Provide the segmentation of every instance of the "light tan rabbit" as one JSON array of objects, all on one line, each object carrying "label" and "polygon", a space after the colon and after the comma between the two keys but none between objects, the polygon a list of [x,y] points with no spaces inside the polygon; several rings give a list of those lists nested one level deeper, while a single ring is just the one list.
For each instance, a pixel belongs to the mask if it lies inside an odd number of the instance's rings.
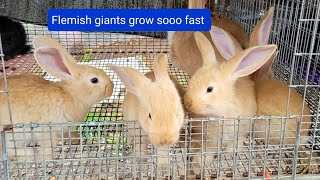
[{"label": "light tan rabbit", "polygon": [[[256,80],[257,102],[258,104],[257,115],[262,116],[276,116],[280,117],[287,116],[297,116],[292,119],[284,119],[277,118],[269,120],[256,120],[254,128],[254,137],[264,141],[265,143],[273,145],[280,145],[282,144],[291,146],[296,143],[296,136],[299,135],[300,137],[300,144],[306,144],[309,138],[308,134],[312,120],[309,106],[303,100],[301,96],[295,89],[291,88],[290,97],[289,96],[289,86],[285,83],[281,81],[272,79],[265,79],[257,81]],[[301,132],[297,131],[297,123],[301,121]],[[283,140],[280,138],[285,137]],[[289,104],[287,103],[289,98]]]},{"label": "light tan rabbit", "polygon": [[[81,122],[87,113],[93,105],[99,102],[112,94],[113,88],[113,83],[104,71],[93,67],[77,65],[73,58],[58,42],[48,37],[42,36],[36,36],[33,41],[35,49],[34,56],[38,64],[47,72],[60,80],[59,82],[54,82],[46,80],[41,77],[29,73],[13,76],[7,78],[12,118],[13,124],[22,123],[27,124],[31,122],[36,123],[48,123]],[[59,132],[49,133],[43,134],[39,133],[32,136],[30,132],[25,134],[21,132],[15,132],[17,142],[16,146],[17,150],[17,154],[23,157],[25,154],[32,155],[33,148],[26,147],[31,143],[40,145],[36,151],[45,151],[34,156],[35,160],[44,156],[52,156],[51,139],[60,137],[62,130]],[[1,125],[11,125],[9,117],[7,99],[6,94],[0,93],[0,121]],[[13,150],[9,152],[9,159],[16,159]],[[4,89],[4,81],[3,78],[0,82],[1,89]],[[31,155],[27,160],[34,159]],[[39,132],[40,128],[34,130]],[[20,131],[17,127],[15,130]]]},{"label": "light tan rabbit", "polygon": [[[277,49],[277,45],[269,45],[252,47],[240,52],[228,61],[218,65],[215,55],[215,52],[206,37],[199,32],[195,32],[195,36],[196,42],[200,50],[204,64],[201,68],[197,70],[190,80],[184,97],[184,101],[186,108],[194,113],[207,116],[220,118],[225,117],[231,118],[242,117],[251,117],[255,115],[257,110],[257,106],[254,83],[249,74],[254,72],[262,66],[272,55]],[[213,121],[203,125],[201,121],[197,122],[193,122],[193,126],[198,127],[192,129],[199,134],[191,138],[193,142],[197,141],[200,143],[192,143],[193,148],[197,148],[202,147],[202,151],[214,153],[218,151],[218,147],[227,148],[227,151],[233,152],[234,147],[246,139],[250,129],[248,123],[251,121],[240,120],[240,125],[236,119],[235,121],[226,120],[222,122],[218,121]],[[194,172],[198,175],[201,157],[197,156],[192,159]],[[207,158],[207,162],[211,162],[214,156],[210,154]],[[239,126],[239,132],[235,127]],[[222,133],[217,133],[223,129]],[[239,134],[238,138],[234,134]]]},{"label": "light tan rabbit", "polygon": [[[143,136],[139,140],[140,130],[137,123],[135,127],[131,122],[128,126],[128,142],[134,141],[134,153],[142,152],[138,155],[144,160],[146,154],[148,142],[149,142],[159,149],[166,149],[171,145],[177,142],[180,134],[179,132],[183,124],[184,116],[183,108],[179,94],[174,84],[170,79],[167,68],[167,55],[161,54],[154,60],[154,74],[148,72],[146,76],[133,68],[125,67],[109,66],[120,78],[127,88],[127,93],[122,104],[124,120],[131,121],[138,121],[142,128],[141,132]],[[159,158],[160,163],[168,163],[168,159],[164,158]]]},{"label": "light tan rabbit", "polygon": [[[264,116],[274,116],[297,115],[297,117],[289,120],[273,119],[269,121],[261,120],[256,121],[254,137],[262,140],[264,139],[268,139],[268,144],[277,145],[281,143],[280,137],[287,137],[281,141],[286,145],[292,145],[296,142],[297,126],[297,122],[302,122],[301,127],[301,133],[299,134],[301,137],[300,143],[305,144],[309,138],[307,135],[311,124],[310,108],[303,100],[300,94],[295,89],[291,88],[290,97],[289,96],[289,86],[285,83],[281,81],[273,79],[272,65],[277,53],[274,53],[271,59],[261,68],[253,74],[253,78],[256,82],[257,99],[258,105],[257,115]],[[268,36],[261,35],[264,33],[269,35],[272,23],[272,16],[274,9],[272,6],[261,19],[257,25],[258,28],[253,30],[250,41],[250,46],[268,44]],[[269,122],[272,127],[266,127]],[[269,139],[266,136],[266,131],[268,134]],[[271,132],[268,132],[268,128],[270,128]],[[301,109],[303,105],[305,109]],[[282,136],[280,131],[284,133]],[[287,103],[289,98],[289,104]]]},{"label": "light tan rabbit", "polygon": [[[273,80],[273,74],[271,68],[273,62],[277,54],[276,51],[264,65],[251,75],[254,81],[256,79],[256,84],[258,107],[257,115],[266,116],[276,116],[295,115],[299,115],[303,112],[301,121],[303,122],[301,128],[304,130],[301,134],[302,138],[300,143],[306,143],[308,138],[307,133],[309,130],[311,119],[310,114],[310,110],[307,104],[303,102],[303,100],[298,92],[294,89],[291,90],[290,97],[290,103],[288,107],[289,88],[287,84],[278,80]],[[252,33],[250,41],[250,47],[258,45],[264,45],[268,44],[268,38],[270,33],[272,22],[272,15],[275,8],[271,7],[258,23]],[[269,144],[280,144],[280,130],[286,129],[285,137],[291,137],[291,139],[286,139],[282,142],[287,145],[295,143],[296,130],[297,126],[296,121],[300,121],[300,117],[288,120],[287,128],[281,127],[280,123],[281,119],[275,119],[271,120],[272,127],[271,130],[275,132],[270,133],[270,137]],[[229,34],[217,27],[213,27],[211,31],[213,38],[214,36],[213,42],[220,53],[225,59],[230,59],[226,56],[233,57],[240,51],[233,51],[229,49],[237,49],[238,45],[234,46],[232,42],[228,42]],[[255,128],[256,128],[255,138],[264,139],[268,130],[265,125],[269,123],[269,121],[257,120]],[[304,109],[302,112],[302,105],[304,104]],[[220,41],[223,39],[227,41]],[[289,107],[288,110],[285,108]]]}]

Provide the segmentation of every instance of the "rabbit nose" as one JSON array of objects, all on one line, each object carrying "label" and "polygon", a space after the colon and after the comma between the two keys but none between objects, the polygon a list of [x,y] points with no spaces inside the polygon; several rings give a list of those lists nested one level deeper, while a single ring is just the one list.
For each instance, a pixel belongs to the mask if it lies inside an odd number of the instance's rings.
[{"label": "rabbit nose", "polygon": [[160,141],[159,145],[162,146],[169,145],[173,142],[172,141],[168,139],[164,139]]},{"label": "rabbit nose", "polygon": [[150,138],[151,143],[157,147],[159,147],[171,145],[177,142],[179,138],[179,132],[177,132],[173,133],[161,134],[155,135],[151,135]]},{"label": "rabbit nose", "polygon": [[107,84],[105,90],[105,95],[106,97],[110,97],[112,95],[114,87],[114,84],[111,82]]}]

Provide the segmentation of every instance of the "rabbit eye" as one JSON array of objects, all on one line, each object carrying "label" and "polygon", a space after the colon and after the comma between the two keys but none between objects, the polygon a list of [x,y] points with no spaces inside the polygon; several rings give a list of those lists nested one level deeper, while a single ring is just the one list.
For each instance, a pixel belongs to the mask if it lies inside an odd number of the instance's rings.
[{"label": "rabbit eye", "polygon": [[149,119],[152,120],[151,115],[149,112]]},{"label": "rabbit eye", "polygon": [[98,78],[92,78],[90,81],[95,84],[96,83],[98,83]]},{"label": "rabbit eye", "polygon": [[207,93],[208,93],[212,92],[213,88],[213,86],[212,88],[211,86],[207,88]]}]

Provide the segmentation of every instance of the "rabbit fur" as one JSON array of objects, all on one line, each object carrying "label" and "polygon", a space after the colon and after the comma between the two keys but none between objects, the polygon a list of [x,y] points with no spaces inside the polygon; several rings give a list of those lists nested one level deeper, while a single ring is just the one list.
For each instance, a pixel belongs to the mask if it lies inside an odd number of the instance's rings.
[{"label": "rabbit fur", "polygon": [[[286,83],[279,80],[271,79],[262,79],[255,82],[256,91],[257,95],[257,115],[262,116],[275,116],[282,117],[290,115],[295,117],[291,119],[282,118],[284,119],[277,118],[266,120],[264,119],[255,121],[253,138],[263,140],[267,144],[275,145],[279,145],[283,144],[287,146],[293,146],[297,141],[296,137],[297,135],[297,123],[301,122],[300,140],[300,144],[306,144],[310,138],[308,135],[309,130],[311,125],[312,119],[309,106],[303,99],[299,93],[294,89],[289,90],[289,87]],[[281,137],[285,137],[282,141]],[[289,104],[287,103],[289,98]],[[267,139],[267,142],[264,140]],[[268,133],[266,136],[266,132]]]},{"label": "rabbit fur", "polygon": [[[110,66],[111,69],[120,77],[121,81],[125,84],[127,91],[122,105],[124,120],[129,121],[138,121],[141,126],[141,132],[142,136],[140,142],[134,142],[135,152],[140,152],[144,155],[146,155],[147,143],[149,141],[162,152],[162,150],[167,148],[178,141],[180,134],[179,133],[184,121],[184,113],[180,95],[184,91],[180,87],[177,91],[176,81],[171,81],[167,68],[167,55],[162,54],[155,58],[153,72],[150,72],[145,75],[132,68],[124,67]],[[128,142],[138,139],[133,136],[140,134],[140,129],[135,128],[133,123],[128,124]],[[168,159],[162,158],[157,160],[165,163]]]},{"label": "rabbit fur", "polygon": [[[25,124],[30,123],[50,123],[81,122],[93,105],[110,96],[113,90],[113,83],[104,71],[90,66],[82,66],[78,65],[71,55],[56,41],[46,36],[36,36],[33,41],[35,49],[34,56],[38,64],[46,71],[61,81],[56,82],[48,81],[39,76],[27,73],[13,76],[7,78],[11,112],[13,124],[21,123]],[[19,140],[24,139],[20,136],[25,136],[25,142],[17,142],[17,147],[20,151],[17,155],[22,155],[29,152],[24,151],[25,146],[31,143],[36,144],[44,144],[37,151],[46,148],[44,152],[44,156],[51,156],[50,139],[60,137],[60,133],[53,133],[52,137],[39,137],[44,135],[41,133],[31,138],[29,134],[24,134],[20,132],[15,134]],[[11,123],[8,111],[7,96],[1,92],[0,97],[0,121],[2,125],[10,125]],[[0,80],[1,89],[4,89],[4,80]],[[91,82],[93,78],[98,78],[97,83]],[[9,152],[9,157],[15,153]],[[15,155],[9,158],[15,159]],[[42,142],[36,140],[43,140],[47,140]],[[16,127],[15,131],[19,131]],[[37,156],[42,158],[42,155]]]},{"label": "rabbit fur", "polygon": [[[203,65],[191,78],[184,97],[184,102],[187,109],[194,113],[201,115],[220,118],[227,117],[251,117],[255,115],[257,111],[257,106],[254,83],[250,76],[250,74],[254,72],[262,66],[272,55],[276,51],[277,47],[273,45],[258,46],[252,47],[240,52],[235,56],[229,60],[219,64],[216,59],[214,50],[207,38],[200,32],[195,32],[195,38],[203,59]],[[233,152],[234,145],[238,144],[233,134],[224,133],[222,138],[223,140],[221,146],[229,151]],[[216,150],[203,150],[207,152],[217,152],[218,141],[208,141],[205,139],[213,139],[218,135],[209,133],[204,138],[204,142],[206,142],[207,146]],[[224,121],[222,129],[226,132],[233,132],[237,133],[234,124],[240,122],[230,121]],[[249,133],[249,127],[239,123],[239,141],[245,139]],[[219,127],[221,123],[213,121],[209,125],[203,127],[208,127],[207,132],[219,132]],[[203,134],[202,122],[193,122],[193,127],[194,125],[193,131]],[[199,168],[201,157],[194,157],[193,162],[198,162],[193,164],[195,169]],[[197,149],[201,145],[196,142],[191,145]],[[192,138],[193,139],[200,139],[199,135]],[[208,88],[212,88],[210,92],[207,92]],[[206,158],[212,159],[213,155]],[[226,139],[232,139],[232,141],[227,141]],[[245,123],[242,119],[241,123]]]}]

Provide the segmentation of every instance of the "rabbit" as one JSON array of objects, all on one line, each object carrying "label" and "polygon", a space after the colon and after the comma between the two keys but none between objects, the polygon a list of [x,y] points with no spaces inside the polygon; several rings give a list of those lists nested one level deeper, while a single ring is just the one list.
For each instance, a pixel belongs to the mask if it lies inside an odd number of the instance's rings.
[{"label": "rabbit", "polygon": [[[250,76],[255,82],[255,88],[256,90],[258,107],[256,115],[263,116],[270,116],[301,115],[303,111],[302,123],[301,129],[304,129],[300,134],[302,137],[300,141],[302,144],[306,144],[309,138],[307,135],[311,122],[310,109],[295,89],[292,89],[290,95],[290,105],[287,113],[286,114],[287,101],[289,93],[289,88],[287,84],[281,81],[274,79],[271,67],[278,51],[276,51],[264,65],[252,74]],[[263,119],[256,120],[253,132],[253,137],[260,140],[269,139],[265,144],[280,145],[280,137],[286,137],[282,143],[288,145],[292,145],[297,141],[295,140],[297,126],[296,122],[300,120],[299,117],[287,121],[288,123],[281,127],[280,119],[275,118],[267,121]],[[222,30],[216,27],[213,27],[211,32],[215,38],[213,41],[219,52],[225,57],[227,56],[232,57],[236,55],[239,51],[232,51],[237,48],[234,45],[230,40],[229,34]],[[256,41],[252,46],[258,45],[267,44],[267,39],[259,42]],[[272,124],[271,131],[273,132],[269,132],[267,124]],[[281,136],[280,131],[286,129],[286,133]],[[302,104],[304,103],[304,112],[302,109]],[[267,131],[269,135],[265,135]]]},{"label": "rabbit", "polygon": [[[255,45],[263,45],[267,44],[269,37],[271,29],[273,18],[273,13],[274,9],[272,6],[265,15],[261,19],[257,24],[252,33],[250,37],[246,34],[245,30],[235,23],[224,16],[216,14],[214,14],[212,21],[213,26],[209,32],[202,32],[210,41],[216,52],[216,57],[219,64],[227,60],[221,52],[216,48],[217,44],[224,43],[225,39],[217,38],[216,35],[218,33],[213,33],[213,27],[221,31],[222,29],[232,40],[233,44],[236,48],[234,53]],[[168,32],[168,42],[171,47],[170,55],[172,60],[172,62],[175,66],[191,76],[201,67],[202,63],[201,56],[198,48],[197,48],[193,34],[195,32]],[[254,80],[256,79],[273,77],[271,70],[265,67],[270,67],[277,53],[276,53],[270,59],[267,64],[263,66],[256,72],[251,75]]]},{"label": "rabbit", "polygon": [[[160,54],[154,61],[153,72],[150,72],[145,75],[132,68],[127,67],[109,66],[119,77],[124,84],[127,90],[122,106],[123,112],[124,120],[128,121],[137,120],[141,126],[141,135],[142,134],[140,142],[135,142],[134,145],[135,152],[141,152],[141,157],[145,162],[146,158],[147,142],[150,141],[152,145],[158,148],[160,154],[164,154],[163,149],[167,148],[178,141],[180,134],[179,132],[183,125],[184,121],[184,112],[179,93],[183,93],[182,89],[178,91],[174,83],[177,82],[170,79],[167,68],[167,56],[164,54]],[[131,142],[137,139],[134,135],[140,135],[140,129],[135,129],[134,124],[128,124],[128,142]],[[159,158],[158,163],[163,164],[168,162],[168,158]]]},{"label": "rabbit", "polygon": [[[274,116],[284,116],[286,111],[289,88],[287,84],[281,81],[274,79],[271,67],[278,52],[277,50],[264,65],[251,75],[256,82],[255,87],[256,86],[258,106],[257,115]],[[272,6],[261,19],[254,29],[250,38],[250,47],[253,47],[257,45],[264,45],[268,44],[268,38],[270,33],[272,22],[272,16],[274,9]],[[222,56],[234,57],[239,51],[233,51],[229,49],[237,49],[238,46],[234,45],[231,41],[228,41],[230,35],[223,30],[216,27],[213,27],[211,31],[213,38],[214,36],[213,42]],[[287,114],[290,115],[301,115],[303,100],[296,90],[292,89],[290,95],[290,105]],[[304,107],[302,122],[302,129],[308,130],[311,122],[310,109],[308,105],[304,103]],[[293,138],[291,139],[285,139],[283,143],[287,144],[293,144],[295,141],[295,132],[297,125],[290,120],[291,123],[287,125],[286,129],[290,131],[284,136]],[[255,127],[257,131],[254,135],[259,139],[264,139],[266,128],[265,123],[269,123],[267,122],[258,120]],[[274,145],[280,143],[280,133],[270,133],[271,138],[268,143]],[[305,131],[300,134],[304,137],[301,142],[305,144],[309,138],[307,136],[307,131]],[[272,130],[278,131],[282,128],[279,126],[272,126]],[[271,120],[271,124],[280,120],[278,119]],[[268,103],[272,99],[273,99],[273,103]],[[296,118],[297,122],[298,118]]]},{"label": "rabbit", "polygon": [[[208,39],[201,32],[195,32],[195,38],[203,59],[203,64],[190,79],[184,98],[184,103],[187,109],[192,112],[201,115],[219,118],[228,117],[232,118],[241,117],[251,117],[255,115],[257,111],[257,106],[254,82],[249,75],[254,72],[267,62],[268,60],[277,49],[277,45],[268,45],[252,47],[238,53],[229,60],[221,64],[218,63],[215,57],[215,52]],[[214,138],[218,134],[206,134],[207,132],[214,133],[219,132],[222,122],[217,121],[209,122],[204,122],[205,126],[200,122],[193,122],[194,127],[192,131],[201,134],[196,134],[192,138],[192,148],[197,148],[192,151],[199,151],[202,143],[196,143],[196,141],[201,141],[204,134],[203,142],[206,143],[202,149],[206,152],[218,152],[219,145],[217,139],[214,142]],[[235,121],[223,121],[222,129],[224,133],[221,138],[223,143],[221,146],[227,150],[233,152],[233,145],[237,144],[248,136],[250,130],[246,119],[242,120],[239,126],[240,133],[234,127]],[[193,173],[198,174],[201,160],[201,157],[193,157],[192,160]],[[234,133],[240,134],[237,143]],[[209,162],[213,160],[213,156],[207,156]],[[227,139],[232,139],[232,141],[227,141]],[[202,133],[202,130],[207,131]]]},{"label": "rabbit", "polygon": [[[312,119],[309,106],[304,101],[299,93],[293,88],[289,92],[289,87],[286,83],[279,80],[271,79],[262,79],[255,82],[256,91],[257,97],[257,115],[262,116],[276,116],[281,117],[288,115],[296,115],[297,117],[290,119],[283,119],[281,124],[281,119],[273,119],[266,121],[265,119],[261,120],[256,120],[255,123],[253,132],[254,132],[253,136],[255,139],[259,139],[263,141],[267,138],[267,144],[275,145],[279,145],[282,143],[286,145],[294,145],[296,142],[297,123],[301,122],[300,140],[300,144],[305,144],[309,141],[308,133],[311,125]],[[286,137],[281,141],[280,137]],[[289,105],[288,102],[288,97],[289,99]]]},{"label": "rabbit", "polygon": [[13,58],[18,55],[25,54],[31,50],[30,46],[26,44],[27,42],[26,40],[27,36],[24,28],[22,24],[19,22],[14,21],[9,18],[5,16],[0,16],[0,25],[1,23],[0,29],[2,48],[3,48],[4,60],[6,61]]},{"label": "rabbit", "polygon": [[[77,122],[81,122],[85,116],[90,110],[93,105],[110,96],[113,90],[113,83],[104,71],[93,67],[77,65],[72,56],[55,40],[45,36],[36,36],[33,41],[35,49],[34,56],[36,61],[43,69],[56,78],[60,79],[59,83],[46,80],[39,76],[27,73],[19,75],[11,76],[7,78],[11,112],[13,124],[21,123],[26,124],[31,122],[36,123],[47,123],[51,122],[56,123]],[[30,144],[41,144],[37,151],[45,150],[42,155],[39,151],[39,156],[33,156],[40,158],[43,156],[51,156],[50,139],[60,137],[60,132],[54,132],[50,138],[49,135],[39,134],[28,137],[32,133],[26,134],[15,132],[15,137],[20,140],[25,139],[25,142],[20,141],[16,142],[17,154],[22,155],[31,152],[23,150]],[[1,125],[11,125],[8,111],[7,96],[1,92],[0,97],[0,121]],[[13,160],[18,160],[17,157],[13,156],[14,152],[9,152],[9,158]],[[4,89],[4,80],[0,80],[1,89]],[[20,131],[16,127],[14,131]],[[46,140],[41,142],[37,139]],[[45,137],[39,137],[40,135]],[[31,160],[32,158],[26,160]]]}]

